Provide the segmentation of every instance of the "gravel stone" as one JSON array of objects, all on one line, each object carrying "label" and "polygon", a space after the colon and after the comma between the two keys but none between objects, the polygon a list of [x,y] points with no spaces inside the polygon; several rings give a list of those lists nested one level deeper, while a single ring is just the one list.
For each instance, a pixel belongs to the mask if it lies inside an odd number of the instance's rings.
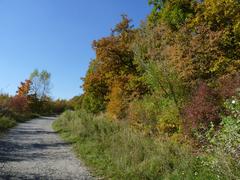
[{"label": "gravel stone", "polygon": [[39,180],[79,180],[88,180],[93,179],[84,164],[77,159],[73,153],[69,144],[62,141],[58,136],[52,129],[52,122],[56,119],[51,117],[42,117],[18,125],[17,127],[10,130],[9,133],[0,139],[0,179],[7,180],[16,180],[21,179],[26,180],[30,179]]}]

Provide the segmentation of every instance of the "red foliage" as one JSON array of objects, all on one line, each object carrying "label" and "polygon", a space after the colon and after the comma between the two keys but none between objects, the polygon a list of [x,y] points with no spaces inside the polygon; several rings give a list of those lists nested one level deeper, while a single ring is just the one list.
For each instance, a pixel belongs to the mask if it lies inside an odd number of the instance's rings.
[{"label": "red foliage", "polygon": [[236,95],[238,87],[239,89],[240,87],[240,73],[237,74],[232,76],[226,76],[220,79],[219,82],[219,88],[218,86],[220,96],[224,99],[227,99],[235,95]]},{"label": "red foliage", "polygon": [[10,109],[15,112],[22,113],[24,113],[28,111],[29,109],[28,101],[27,97],[23,96],[15,96],[13,97],[12,97],[9,103],[9,109]]},{"label": "red foliage", "polygon": [[219,114],[220,108],[219,103],[219,99],[217,93],[209,87],[206,85],[208,84],[201,82],[196,92],[193,96],[191,102],[185,107],[184,112],[184,120],[185,118],[184,127],[186,133],[191,133],[193,129],[194,130],[203,130],[210,126],[210,122],[212,122],[216,124],[219,123],[220,118]]}]

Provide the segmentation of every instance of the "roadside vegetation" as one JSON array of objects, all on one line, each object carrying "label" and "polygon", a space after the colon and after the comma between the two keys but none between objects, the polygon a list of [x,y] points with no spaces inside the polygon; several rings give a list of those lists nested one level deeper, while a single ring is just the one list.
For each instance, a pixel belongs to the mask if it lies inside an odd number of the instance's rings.
[{"label": "roadside vegetation", "polygon": [[49,97],[50,87],[50,79],[51,75],[46,71],[39,72],[38,70],[35,70],[25,82],[21,82],[16,93],[16,95],[12,96],[7,95],[9,94],[0,94],[0,134],[4,133],[8,129],[13,127],[19,122],[23,122],[30,119],[37,117],[41,115],[49,115],[58,114],[66,110],[67,106],[67,102],[63,100],[58,100],[54,101]]},{"label": "roadside vegetation", "polygon": [[109,36],[93,42],[93,48],[96,53],[96,58],[91,61],[87,74],[83,79],[84,94],[74,98],[69,102],[76,111],[67,111],[55,122],[54,127],[69,141],[73,142],[77,154],[89,164],[97,174],[108,179],[228,179],[240,179],[240,93],[240,2],[236,0],[207,0],[203,1],[189,0],[148,0],[153,10],[139,28],[134,28],[127,15],[122,15],[122,21],[114,27]]}]

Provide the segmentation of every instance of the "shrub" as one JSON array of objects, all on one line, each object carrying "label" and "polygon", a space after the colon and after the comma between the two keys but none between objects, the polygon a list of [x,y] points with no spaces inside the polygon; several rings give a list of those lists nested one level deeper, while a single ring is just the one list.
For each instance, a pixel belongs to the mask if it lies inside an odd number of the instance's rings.
[{"label": "shrub", "polygon": [[165,133],[172,134],[178,131],[180,125],[179,112],[174,101],[172,99],[168,98],[158,97],[153,95],[151,96],[146,96],[141,100],[135,101],[131,103],[128,112],[128,119],[133,126],[141,130],[147,134],[158,135]]},{"label": "shrub", "polygon": [[160,115],[160,109],[156,106],[158,106],[156,99],[150,96],[145,96],[144,99],[132,102],[129,107],[128,111],[128,115],[127,119],[128,119],[131,125],[138,129],[147,134],[156,134],[157,132],[157,124],[158,122],[157,117],[159,113]]},{"label": "shrub", "polygon": [[25,113],[29,111],[29,108],[28,101],[27,97],[23,96],[15,96],[11,98],[9,104],[9,109],[13,111],[14,112],[21,113]]},{"label": "shrub", "polygon": [[237,88],[240,88],[240,74],[238,73],[239,74],[225,76],[220,79],[219,80],[218,85],[219,93],[224,100],[225,100],[232,97],[233,96],[235,96],[237,92]]},{"label": "shrub", "polygon": [[205,132],[210,126],[211,121],[215,124],[219,123],[220,119],[219,111],[220,113],[219,101],[217,93],[209,87],[208,87],[206,83],[202,82],[201,82],[196,92],[193,96],[190,102],[184,109],[184,128],[186,133],[191,135],[194,131],[201,132],[201,131]]},{"label": "shrub", "polygon": [[225,177],[227,179],[238,179],[240,176],[239,168],[240,170],[240,135],[240,95],[239,95],[227,100],[224,105],[227,110],[229,114],[222,117],[221,128],[214,132],[214,126],[210,129],[207,135],[210,145],[206,148],[211,154],[211,158],[209,162],[214,169],[217,174],[221,177]]},{"label": "shrub", "polygon": [[16,125],[16,124],[15,120],[12,119],[4,116],[2,117],[0,117],[0,133],[7,130],[8,129]]},{"label": "shrub", "polygon": [[172,101],[170,101],[168,105],[162,108],[162,112],[161,113],[158,117],[158,129],[162,132],[170,134],[170,135],[174,133],[179,132],[180,128],[180,123],[181,121],[179,111],[178,109]]},{"label": "shrub", "polygon": [[4,94],[0,94],[0,115],[6,115],[4,114],[8,113],[8,106],[10,99],[9,95]]},{"label": "shrub", "polygon": [[52,106],[53,112],[58,114],[62,113],[68,108],[70,108],[70,105],[67,104],[67,101],[58,99],[59,100],[55,100],[57,101],[52,102]]},{"label": "shrub", "polygon": [[83,95],[79,95],[81,96],[76,96],[71,99],[68,101],[67,102],[67,106],[71,109],[76,109],[74,110],[81,109],[82,104],[83,100]]},{"label": "shrub", "polygon": [[100,95],[97,96],[92,93],[85,93],[82,101],[82,107],[87,111],[90,113],[98,113],[105,110],[106,106],[106,103],[104,101],[104,96]]},{"label": "shrub", "polygon": [[217,179],[217,178],[208,167],[202,165],[200,160],[192,155],[191,150],[188,146],[177,143],[167,139],[167,141],[159,140],[144,135],[131,129],[127,124],[114,121],[109,121],[104,115],[96,116],[89,114],[84,111],[73,112],[69,111],[61,116],[54,124],[54,128],[62,133],[67,140],[74,143],[75,150],[77,154],[95,169],[99,175],[103,176],[107,179],[179,179]]}]

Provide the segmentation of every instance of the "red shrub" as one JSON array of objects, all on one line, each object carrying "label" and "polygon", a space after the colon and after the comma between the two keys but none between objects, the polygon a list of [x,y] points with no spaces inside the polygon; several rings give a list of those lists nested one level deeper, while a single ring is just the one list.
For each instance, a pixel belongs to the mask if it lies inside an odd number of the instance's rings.
[{"label": "red shrub", "polygon": [[185,107],[184,112],[184,128],[186,132],[186,133],[190,133],[194,130],[204,130],[210,125],[210,121],[216,124],[219,123],[220,118],[219,115],[220,108],[219,103],[219,99],[217,93],[213,90],[206,85],[208,84],[201,82],[196,92],[193,96],[191,102]]},{"label": "red shrub", "polygon": [[221,96],[224,100],[236,95],[236,91],[239,87],[240,89],[240,73],[237,74],[232,76],[226,76],[220,79],[219,81],[219,85],[218,87],[220,96]]},{"label": "red shrub", "polygon": [[27,112],[29,110],[28,101],[27,97],[23,96],[16,96],[12,97],[9,103],[9,109],[10,109],[15,112],[22,113]]}]

